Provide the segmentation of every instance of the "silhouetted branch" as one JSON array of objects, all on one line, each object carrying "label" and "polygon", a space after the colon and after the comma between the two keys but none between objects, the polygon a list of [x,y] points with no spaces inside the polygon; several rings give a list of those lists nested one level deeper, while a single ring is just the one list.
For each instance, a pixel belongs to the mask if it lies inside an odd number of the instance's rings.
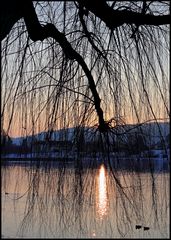
[{"label": "silhouetted branch", "polygon": [[171,23],[170,22],[170,15],[164,15],[160,16],[160,15],[157,16],[150,14],[139,13],[128,10],[114,10],[107,4],[105,0],[97,0],[93,1],[89,0],[81,0],[77,2],[81,3],[84,6],[90,11],[92,12],[103,21],[105,22],[108,27],[112,30],[124,24],[148,25],[153,25],[157,26],[167,24]]}]

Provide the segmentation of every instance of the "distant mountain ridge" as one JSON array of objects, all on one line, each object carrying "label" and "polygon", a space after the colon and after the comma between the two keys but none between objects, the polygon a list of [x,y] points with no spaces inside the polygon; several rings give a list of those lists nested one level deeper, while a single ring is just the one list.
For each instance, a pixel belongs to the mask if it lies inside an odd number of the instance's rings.
[{"label": "distant mountain ridge", "polygon": [[[150,123],[146,123],[140,126],[132,124],[117,127],[119,133],[124,133],[125,135],[129,135],[133,133],[137,132],[141,129],[141,130],[146,138],[147,144],[151,143],[155,144],[161,140],[161,136],[168,141],[170,133],[170,122],[162,122],[156,123],[152,122]],[[97,129],[92,127],[83,127],[85,128],[79,127],[81,128],[72,128],[57,130],[53,131],[51,135],[51,140],[62,141],[75,141],[84,131],[84,138],[86,142],[90,142],[96,139],[99,135]],[[31,143],[33,139],[38,141],[42,141],[46,140],[48,133],[49,132],[42,132],[33,136],[27,136],[27,141]],[[15,138],[11,138],[12,142],[17,145],[21,145],[25,137],[19,137]]]}]

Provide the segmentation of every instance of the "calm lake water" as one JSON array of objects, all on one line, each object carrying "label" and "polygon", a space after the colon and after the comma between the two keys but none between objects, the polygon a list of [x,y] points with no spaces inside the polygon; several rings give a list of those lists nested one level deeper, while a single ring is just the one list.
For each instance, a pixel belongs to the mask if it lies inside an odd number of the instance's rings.
[{"label": "calm lake water", "polygon": [[[62,165],[58,164],[35,166],[17,164],[2,166],[1,171],[1,197],[2,201],[1,212],[2,237],[9,238],[170,238],[169,231],[170,227],[169,218],[170,197],[169,188],[169,173],[158,171],[154,173],[148,172],[141,172],[118,170],[112,171],[103,164],[100,164],[93,168],[85,167],[81,169],[75,167],[71,164]],[[138,230],[135,225],[141,226]],[[144,227],[150,227],[146,231]]]}]

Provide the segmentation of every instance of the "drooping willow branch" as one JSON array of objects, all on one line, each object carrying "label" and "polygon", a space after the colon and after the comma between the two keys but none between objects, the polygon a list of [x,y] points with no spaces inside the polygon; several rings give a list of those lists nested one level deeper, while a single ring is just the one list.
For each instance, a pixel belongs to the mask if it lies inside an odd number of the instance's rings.
[{"label": "drooping willow branch", "polygon": [[[67,40],[65,36],[65,35],[58,31],[58,29],[52,24],[48,24],[45,26],[40,28],[42,28],[41,35],[39,31],[39,33],[37,36],[37,40],[42,40],[46,38],[51,37],[57,41],[60,45],[61,46],[66,57],[71,60],[75,60],[80,64],[84,71],[88,79],[89,85],[90,88],[94,98],[94,102],[95,108],[97,112],[99,120],[99,130],[104,132],[107,126],[104,120],[103,114],[103,110],[101,108],[100,104],[101,100],[96,89],[96,86],[93,78],[91,73],[81,55],[74,50],[71,45]],[[35,39],[36,38],[35,33],[33,39]]]},{"label": "drooping willow branch", "polygon": [[[92,74],[84,60],[82,56],[74,49],[67,39],[65,35],[59,31],[54,25],[50,23],[44,26],[41,26],[35,11],[35,9],[31,0],[27,0],[23,2],[20,0],[15,0],[11,2],[9,1],[4,2],[6,11],[2,11],[1,22],[1,26],[6,26],[2,28],[0,34],[1,40],[5,38],[16,21],[23,17],[24,18],[29,36],[33,41],[43,40],[49,37],[53,38],[61,47],[67,59],[76,60],[82,68],[85,73],[88,80],[89,86],[93,96],[94,104],[99,120],[99,129],[101,132],[105,131],[110,127],[108,122],[104,122],[103,111],[100,105],[101,100],[97,91],[96,86]],[[147,14],[143,11],[140,13],[132,11],[128,8],[124,10],[115,10],[107,4],[104,0],[94,1],[84,0],[86,1],[77,1],[78,5],[80,20],[82,26],[87,38],[95,51],[105,59],[106,58],[99,49],[94,43],[88,30],[86,26],[83,18],[85,10],[90,11],[94,14],[104,22],[108,28],[112,30],[124,24],[147,25],[161,25],[169,23],[169,15],[160,15],[156,16],[151,14]]]},{"label": "drooping willow branch", "polygon": [[158,15],[146,14],[143,12],[139,13],[131,10],[115,10],[111,7],[109,6],[105,0],[93,0],[95,1],[89,0],[80,0],[76,1],[78,2],[88,10],[95,14],[98,17],[105,23],[108,28],[112,30],[124,24],[124,23],[129,24],[136,23],[134,24],[141,25],[153,25],[157,26],[167,24],[169,24],[170,20],[170,16],[169,14],[165,15]]},{"label": "drooping willow branch", "polygon": [[27,10],[25,6],[24,8],[24,18],[28,32],[30,38],[34,41],[43,40],[49,37],[51,37],[57,41],[60,45],[66,57],[67,58],[71,60],[76,60],[80,66],[81,66],[85,73],[88,80],[90,90],[91,90],[94,100],[94,104],[99,120],[99,131],[103,132],[107,130],[107,123],[105,123],[103,115],[103,111],[101,108],[100,104],[101,100],[97,91],[95,83],[92,75],[90,70],[89,69],[82,56],[72,48],[71,44],[68,42],[64,34],[59,31],[58,30],[53,24],[49,23],[45,26],[41,26],[38,19],[32,2],[28,0],[26,6],[27,5],[28,9]]}]

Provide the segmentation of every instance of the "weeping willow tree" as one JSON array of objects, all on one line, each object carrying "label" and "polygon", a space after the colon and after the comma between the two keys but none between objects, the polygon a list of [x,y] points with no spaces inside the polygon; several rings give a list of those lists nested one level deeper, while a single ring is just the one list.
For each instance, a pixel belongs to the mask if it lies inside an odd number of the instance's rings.
[{"label": "weeping willow tree", "polygon": [[168,103],[169,97],[168,63],[169,39],[169,2],[154,1],[150,2],[124,2],[116,1],[107,3],[103,1],[91,3],[90,1],[66,2],[35,2],[27,1],[23,4],[20,0],[2,4],[4,10],[1,17],[2,63],[2,103],[1,107],[2,127],[7,130],[13,129],[15,135],[26,135],[44,130],[51,130],[82,125],[87,126],[96,126],[101,133],[110,132],[119,122],[130,123],[140,123],[151,120],[166,119],[170,116]]},{"label": "weeping willow tree", "polygon": [[[114,147],[120,148],[124,141],[129,130],[128,125],[133,124],[133,128],[141,126],[145,123],[165,121],[169,121],[169,66],[169,2],[165,1],[92,1],[86,0],[84,1],[65,2],[51,1],[46,2],[18,1],[7,1],[2,3],[1,26],[1,49],[2,65],[1,74],[2,78],[1,87],[1,127],[11,136],[29,136],[44,131],[48,133],[47,137],[51,140],[53,131],[65,128],[67,136],[67,129],[73,128],[78,130],[73,136],[73,141],[77,142],[78,149],[84,141],[82,131],[86,134],[89,128],[94,129],[88,136],[90,142],[96,140],[95,151],[103,151],[108,160],[112,178],[117,187],[117,194],[122,201],[117,204],[122,204],[123,214],[128,213],[127,207],[134,209],[137,217],[141,214],[138,209],[143,211],[144,206],[137,203],[144,198],[144,193],[127,192],[128,183],[123,182],[115,171],[115,166],[111,164],[110,155]],[[71,188],[80,209],[75,209],[79,213],[85,196],[84,189],[88,181],[78,158],[75,170],[75,177]],[[38,169],[31,176],[28,200],[28,213],[29,220],[34,208],[29,208],[37,203],[40,207],[43,201],[39,197],[39,182],[42,174]],[[152,192],[152,208],[156,213],[156,219],[160,218],[159,214],[154,206],[157,202],[156,198],[158,193],[155,184],[153,172],[151,168]],[[59,179],[58,186],[62,202],[64,191],[62,182],[68,177],[64,168],[55,179]],[[132,187],[137,180],[141,191],[142,183],[138,173],[136,177],[131,174]],[[55,186],[48,190],[44,184],[46,189],[44,197],[46,202],[48,194],[56,193]],[[133,164],[129,162],[129,169],[134,168]],[[136,140],[142,145],[142,141],[138,137]],[[129,214],[126,214],[127,221],[130,222]],[[131,151],[129,142],[127,152]]]}]

